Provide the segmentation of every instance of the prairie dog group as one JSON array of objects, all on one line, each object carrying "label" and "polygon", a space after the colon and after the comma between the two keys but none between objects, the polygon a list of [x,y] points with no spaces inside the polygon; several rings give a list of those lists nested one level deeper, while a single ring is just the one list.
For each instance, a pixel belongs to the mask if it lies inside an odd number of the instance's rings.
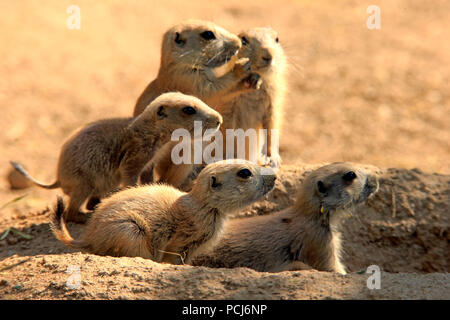
[{"label": "prairie dog group", "polygon": [[[258,133],[257,137],[256,146],[251,146],[249,140],[245,138],[245,152],[244,159],[256,161],[260,163],[269,163],[275,167],[279,167],[281,159],[277,150],[272,150],[273,128],[278,136],[282,125],[284,99],[287,88],[286,73],[286,57],[283,49],[279,41],[278,34],[273,29],[267,27],[249,29],[239,34],[242,44],[238,54],[239,59],[249,59],[252,72],[260,75],[262,82],[258,89],[245,92],[235,96],[231,100],[219,95],[209,104],[223,116],[224,121],[220,129],[223,137],[223,155],[228,158],[243,157],[236,153],[237,140],[233,137],[234,141],[234,150],[231,150],[231,154],[226,153],[227,140],[226,129],[254,130],[267,129],[267,141],[261,141]],[[192,186],[193,181],[204,165],[182,164],[177,166],[171,162],[171,149],[174,144],[163,147],[155,158],[153,169],[160,182],[168,183],[184,190],[189,190]]]},{"label": "prairie dog group", "polygon": [[[177,91],[196,96],[211,106],[210,99],[216,100],[222,98],[237,95],[242,92],[247,92],[257,81],[260,76],[251,73],[250,66],[243,61],[236,63],[237,54],[241,46],[241,40],[235,35],[211,22],[196,20],[190,20],[170,28],[164,35],[162,43],[160,67],[157,77],[145,89],[137,100],[134,111],[134,116],[139,115],[150,102],[162,93],[170,91]],[[215,68],[220,68],[228,63],[232,70],[221,77],[217,77],[214,72]]]},{"label": "prairie dog group", "polygon": [[363,202],[378,190],[378,178],[356,167],[346,163],[336,163],[319,168],[307,176],[299,188],[296,201],[294,205],[282,211],[265,216],[259,216],[232,220],[226,224],[223,236],[211,253],[199,256],[192,264],[214,267],[248,267],[258,271],[275,272],[295,270],[301,270],[309,267],[324,271],[332,271],[345,274],[346,270],[341,261],[341,243],[339,229],[339,225],[345,214],[353,210],[355,206]]},{"label": "prairie dog group", "polygon": [[[274,188],[276,177],[274,169],[280,167],[281,157],[272,144],[282,127],[284,98],[287,89],[286,76],[286,58],[276,32],[270,28],[255,28],[244,31],[237,36],[210,22],[191,20],[171,28],[163,35],[160,66],[157,77],[149,83],[136,102],[133,117],[101,120],[81,128],[67,140],[60,153],[56,182],[46,185],[32,178],[19,163],[12,163],[18,173],[29,180],[24,183],[11,176],[17,188],[30,181],[39,186],[50,189],[61,187],[70,198],[67,207],[60,196],[52,213],[51,227],[56,238],[68,246],[98,255],[141,257],[167,263],[200,265],[212,267],[248,267],[259,271],[276,272],[312,268],[346,274],[345,267],[341,261],[341,246],[339,224],[345,214],[378,190],[378,178],[348,163],[335,163],[321,168],[309,174],[299,189],[296,202],[292,207],[269,215],[227,221],[230,215],[259,200]],[[174,130],[184,128],[193,136],[195,121],[200,121],[204,130],[213,129],[223,134],[223,155],[231,159],[211,163],[173,165],[171,152],[175,142],[170,140]],[[256,148],[245,138],[245,155],[237,154],[236,137],[228,138],[227,129],[266,130],[267,141],[257,134]],[[74,240],[66,227],[66,221],[87,222],[81,236]],[[86,208],[93,211],[91,216],[80,214],[80,208],[87,199]],[[225,149],[231,138],[234,142],[234,151]],[[164,184],[154,183],[153,172],[157,175]]]},{"label": "prairie dog group", "polygon": [[186,193],[167,185],[154,185],[131,188],[121,191],[102,201],[89,221],[80,239],[74,240],[67,231],[62,215],[65,206],[60,198],[53,214],[52,226],[55,236],[66,245],[100,255],[123,256],[138,256],[160,262],[168,262],[176,264],[185,263],[189,264],[195,255],[211,248],[221,233],[222,226],[228,215],[244,207],[261,198],[273,188],[276,177],[273,171],[245,161],[226,160],[208,165],[199,176],[190,192]]},{"label": "prairie dog group", "polygon": [[43,184],[30,177],[20,164],[12,162],[13,166],[26,177],[33,181],[37,185],[48,189],[61,187],[64,193],[70,197],[69,207],[65,214],[65,219],[69,221],[85,222],[87,216],[79,213],[81,205],[90,197],[87,207],[91,210],[101,199],[121,185],[126,186],[135,185],[142,169],[160,146],[169,141],[173,130],[180,128],[186,129],[192,134],[194,130],[194,121],[201,121],[204,128],[218,129],[223,120],[219,114],[197,98],[179,93],[166,93],[157,98],[136,118],[121,118],[101,120],[90,124],[78,130],[65,142],[60,153],[57,172],[57,181],[50,185]]}]

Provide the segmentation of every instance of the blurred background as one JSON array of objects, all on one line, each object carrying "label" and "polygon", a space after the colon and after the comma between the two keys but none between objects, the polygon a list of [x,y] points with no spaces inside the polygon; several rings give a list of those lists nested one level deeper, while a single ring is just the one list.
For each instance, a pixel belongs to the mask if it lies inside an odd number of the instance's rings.
[{"label": "blurred background", "polygon": [[[0,129],[0,176],[5,177],[10,168],[8,161],[15,160],[24,163],[32,175],[44,182],[54,182],[60,147],[71,132],[79,126],[101,118],[131,115],[137,98],[158,71],[162,34],[172,25],[189,18],[210,20],[235,33],[247,28],[268,25],[276,30],[290,62],[289,89],[285,109],[285,123],[280,139],[283,164],[351,161],[385,167],[418,168],[426,172],[450,173],[450,1],[314,1],[147,1],[62,1],[0,0]],[[53,201],[59,190],[49,191],[36,188],[17,191],[10,191],[6,179],[0,179],[0,204],[24,194],[29,195],[15,207],[1,212],[4,214],[42,208]],[[365,24],[369,16],[365,9],[373,3],[381,8],[381,30],[369,30]],[[81,8],[81,30],[70,30],[65,26],[70,14],[65,11],[73,3]]]}]

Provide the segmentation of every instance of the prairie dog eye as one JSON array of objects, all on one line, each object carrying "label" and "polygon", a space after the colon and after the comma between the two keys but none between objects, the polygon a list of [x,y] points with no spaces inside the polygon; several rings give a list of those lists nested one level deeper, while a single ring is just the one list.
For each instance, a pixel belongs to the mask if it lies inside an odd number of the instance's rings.
[{"label": "prairie dog eye", "polygon": [[237,176],[241,177],[239,178],[247,179],[252,176],[252,174],[250,170],[246,169],[242,169],[237,172]]},{"label": "prairie dog eye", "polygon": [[210,40],[216,39],[216,38],[213,32],[211,31],[205,31],[201,33],[200,36],[204,39],[209,41]]},{"label": "prairie dog eye", "polygon": [[357,177],[355,173],[352,171],[348,171],[350,172],[345,173],[342,177],[343,180],[348,182],[352,182]]},{"label": "prairie dog eye", "polygon": [[186,41],[182,39],[181,38],[180,33],[176,32],[175,40],[174,40],[177,45],[181,47],[182,45],[183,47]]},{"label": "prairie dog eye", "polygon": [[194,108],[190,106],[187,106],[182,109],[183,113],[188,114],[186,115],[191,115],[196,114],[196,112],[195,108]]},{"label": "prairie dog eye", "polygon": [[277,36],[275,40],[278,44],[279,41],[279,37]]},{"label": "prairie dog eye", "polygon": [[248,40],[245,36],[242,36],[241,39],[242,45],[248,45],[249,41]]},{"label": "prairie dog eye", "polygon": [[212,176],[211,179],[211,187],[215,189],[216,188],[220,187],[221,185],[222,184],[217,182],[217,178],[214,176]]},{"label": "prairie dog eye", "polygon": [[317,186],[319,192],[323,194],[325,194],[327,191],[327,189],[322,181],[318,181]]},{"label": "prairie dog eye", "polygon": [[167,116],[165,112],[164,111],[165,106],[164,108],[164,106],[160,106],[157,111],[157,114],[160,119],[165,118]]}]

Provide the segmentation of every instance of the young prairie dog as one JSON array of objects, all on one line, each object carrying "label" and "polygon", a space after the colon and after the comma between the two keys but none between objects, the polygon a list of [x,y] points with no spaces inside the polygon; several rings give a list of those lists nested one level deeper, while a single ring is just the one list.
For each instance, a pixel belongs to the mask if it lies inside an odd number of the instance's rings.
[{"label": "young prairie dog", "polygon": [[190,264],[194,256],[211,248],[221,234],[222,226],[228,215],[241,209],[264,196],[273,188],[276,177],[274,171],[248,162],[229,160],[208,165],[198,177],[191,192],[185,193],[170,186],[157,184],[132,188],[121,191],[102,201],[89,221],[80,239],[74,240],[69,234],[61,217],[64,210],[64,205],[60,197],[53,215],[51,226],[56,237],[66,245],[100,255],[140,257],[151,259],[157,262],[182,263]]},{"label": "young prairie dog", "polygon": [[[287,88],[286,73],[287,60],[276,31],[268,27],[260,27],[247,30],[239,34],[242,46],[238,54],[239,58],[249,58],[251,70],[261,76],[262,83],[259,89],[240,94],[230,101],[218,105],[215,109],[223,116],[224,122],[221,128],[224,139],[224,147],[226,143],[226,129],[233,129],[254,130],[267,129],[267,142],[257,140],[257,147],[252,149],[249,145],[246,145],[245,159],[265,163],[260,158],[261,153],[264,152],[268,162],[275,167],[279,167],[281,159],[277,150],[272,150],[272,129],[281,130],[283,114],[284,99]],[[233,157],[237,157],[236,152]]]},{"label": "young prairie dog", "polygon": [[293,206],[275,214],[233,220],[226,224],[223,236],[211,254],[199,256],[192,264],[214,267],[248,267],[258,271],[275,272],[294,270],[301,270],[308,266],[323,271],[332,271],[345,274],[345,268],[341,261],[341,245],[339,229],[339,225],[345,214],[353,210],[355,206],[361,203],[378,190],[378,179],[360,169],[346,163],[335,163],[317,169],[308,175],[300,187],[296,202]]},{"label": "young prairie dog", "polygon": [[[249,64],[245,59],[237,61],[237,54],[241,46],[241,40],[235,35],[211,22],[196,20],[190,20],[170,28],[164,35],[162,44],[160,68],[156,79],[151,82],[137,100],[134,111],[134,116],[139,115],[150,102],[162,93],[170,91],[177,91],[196,96],[209,105],[214,107],[209,103],[209,99],[219,97],[232,97],[241,93],[251,91],[257,84],[260,76],[251,72]],[[215,72],[219,69],[225,69],[220,71],[220,75]]]},{"label": "young prairie dog", "polygon": [[[254,130],[267,129],[267,142],[261,141],[258,134],[255,148],[249,146],[250,140],[245,138],[245,159],[261,163],[269,163],[274,167],[279,167],[281,160],[277,150],[272,150],[272,129],[281,130],[282,123],[284,99],[287,88],[286,73],[286,57],[283,49],[279,41],[277,33],[270,27],[250,29],[239,34],[242,42],[242,46],[238,54],[239,59],[248,58],[250,63],[251,71],[260,75],[262,82],[258,90],[247,91],[236,96],[232,99],[218,96],[210,101],[210,105],[220,113],[224,120],[220,130],[223,138],[223,156],[229,158],[243,158],[236,153],[237,139],[233,138],[235,151],[227,155],[226,150],[227,140],[226,129],[233,129]],[[176,144],[172,143],[171,147],[166,145],[155,159],[154,165],[155,175],[159,177],[159,181],[171,184],[184,190],[189,190],[192,185],[193,181],[204,165],[182,164],[177,166],[171,162],[171,148]]]},{"label": "young prairie dog", "polygon": [[204,128],[218,128],[222,121],[221,115],[195,97],[173,92],[164,94],[156,98],[137,118],[121,118],[102,120],[90,124],[78,130],[66,141],[62,148],[59,159],[57,173],[57,181],[49,186],[35,180],[24,170],[20,164],[12,162],[12,166],[35,184],[41,187],[51,189],[61,187],[64,193],[70,197],[69,206],[65,217],[68,221],[83,222],[87,219],[85,214],[79,214],[81,205],[90,197],[87,207],[90,211],[101,199],[121,185],[128,186],[136,184],[141,170],[160,146],[170,140],[172,131],[178,128],[185,128],[192,134],[194,130],[194,121],[202,121]]}]

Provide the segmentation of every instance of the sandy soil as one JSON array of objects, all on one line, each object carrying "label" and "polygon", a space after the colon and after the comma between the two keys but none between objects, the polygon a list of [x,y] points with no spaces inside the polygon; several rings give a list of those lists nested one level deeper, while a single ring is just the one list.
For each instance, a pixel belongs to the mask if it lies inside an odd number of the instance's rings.
[{"label": "sandy soil", "polygon": [[[110,1],[106,4],[78,0],[82,15],[81,30],[68,30],[66,8],[74,1],[49,1],[42,4],[34,1],[0,1],[2,16],[0,20],[0,74],[0,128],[0,206],[19,196],[27,196],[0,209],[0,235],[12,226],[33,237],[30,241],[11,233],[0,244],[0,299],[46,298],[50,299],[69,298],[287,298],[450,298],[449,280],[450,142],[450,42],[450,3],[446,1],[376,1],[381,8],[382,30],[367,30],[366,3],[355,1],[281,1],[216,1],[212,2],[194,1],[136,2]],[[22,161],[39,180],[50,182],[54,180],[59,148],[70,133],[81,125],[104,117],[130,115],[136,98],[158,70],[161,34],[169,27],[185,18],[209,19],[234,32],[253,26],[270,25],[277,30],[290,62],[290,88],[285,113],[285,125],[281,138],[281,154],[284,165],[277,188],[268,198],[249,209],[246,214],[265,214],[292,204],[292,192],[301,180],[304,170],[313,168],[303,163],[321,163],[344,160],[378,166],[382,181],[380,193],[343,225],[345,262],[352,273],[348,276],[312,271],[273,274],[259,273],[246,269],[224,270],[162,265],[141,259],[113,258],[76,253],[56,242],[49,231],[47,206],[53,203],[58,192],[37,189],[11,190],[5,178],[9,170],[8,160]],[[355,273],[372,264],[382,268],[382,290],[368,290],[365,285],[368,275]],[[81,267],[82,290],[69,290],[65,284],[69,264]],[[80,226],[70,225],[76,236],[81,230]]]},{"label": "sandy soil", "polygon": [[[394,169],[381,170],[369,166],[380,175],[380,191],[343,223],[342,230],[345,251],[344,262],[350,272],[348,276],[316,271],[270,273],[260,273],[244,268],[232,270],[184,266],[169,266],[142,259],[102,257],[79,253],[55,241],[48,224],[49,211],[20,214],[4,222],[9,226],[13,226],[33,238],[27,241],[18,235],[12,234],[0,242],[0,297],[18,299],[58,299],[62,298],[99,299],[157,298],[168,299],[240,298],[301,299],[345,298],[364,299],[450,299],[450,218],[448,214],[450,195],[450,175],[424,174],[418,170]],[[296,189],[306,173],[318,166],[284,166],[280,173],[275,190],[264,199],[241,214],[243,216],[268,213],[285,208],[293,203]],[[364,273],[369,265],[378,265],[382,271],[380,290],[369,290],[366,285],[369,275]],[[70,277],[67,271],[72,265],[80,269],[80,288],[71,290],[66,284]],[[70,229],[75,237],[81,233],[83,226],[71,224]]]}]

